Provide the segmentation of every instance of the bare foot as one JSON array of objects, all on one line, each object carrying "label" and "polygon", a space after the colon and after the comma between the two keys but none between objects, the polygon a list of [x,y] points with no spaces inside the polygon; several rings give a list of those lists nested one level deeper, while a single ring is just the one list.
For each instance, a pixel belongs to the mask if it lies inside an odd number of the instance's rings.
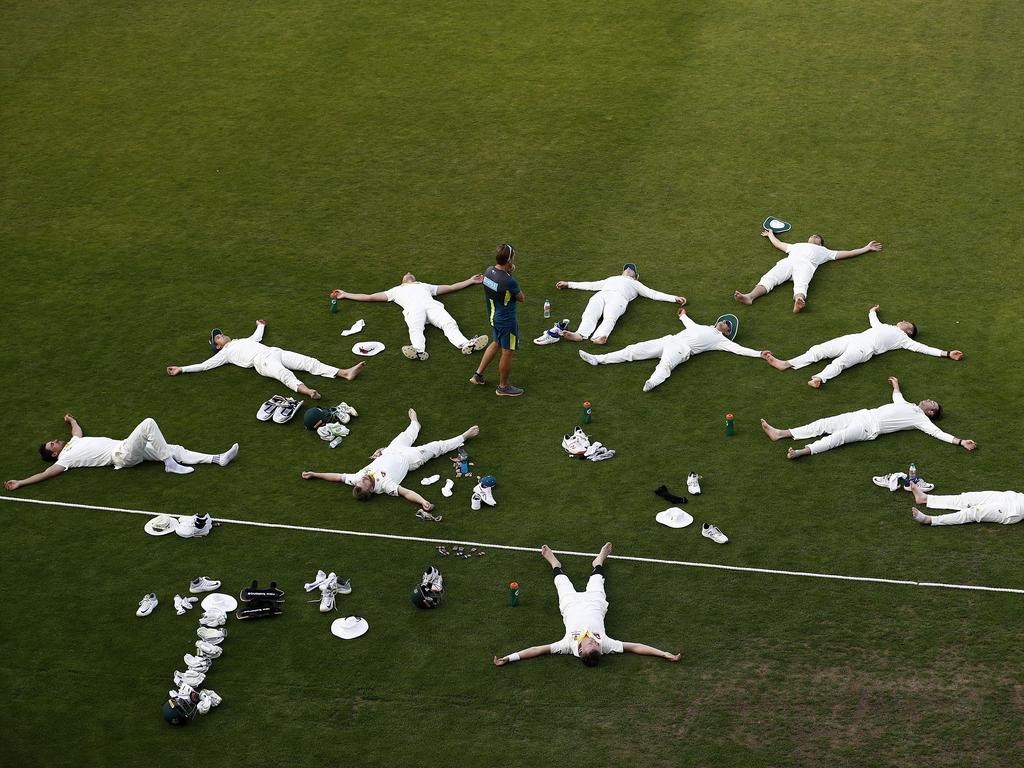
[{"label": "bare foot", "polygon": [[765,419],[761,419],[760,422],[762,429],[774,443],[775,442],[786,437],[784,430],[780,430],[768,424]]},{"label": "bare foot", "polygon": [[797,295],[795,299],[793,307],[793,313],[796,314],[802,312],[806,305],[806,301],[805,297]]},{"label": "bare foot", "polygon": [[808,386],[819,390],[823,383],[821,379],[817,377],[812,377],[808,382]]},{"label": "bare foot", "polygon": [[563,339],[575,342],[582,342],[583,338],[580,334],[570,331],[565,331],[560,335]]},{"label": "bare foot", "polygon": [[734,291],[734,299],[738,302],[742,304],[748,305],[752,304],[752,299],[748,295],[744,294],[739,291]]},{"label": "bare foot", "polygon": [[924,525],[932,525],[932,519],[928,516],[919,511],[915,506],[912,510],[912,516],[914,520]]},{"label": "bare foot", "polygon": [[910,483],[909,488],[914,497],[915,503],[920,504],[927,504],[927,495],[920,489],[916,483]]},{"label": "bare foot", "polygon": [[475,425],[466,430],[463,434],[463,438],[466,440],[470,439],[479,435],[480,430],[479,426]]},{"label": "bare foot", "polygon": [[359,374],[365,366],[366,362],[361,362],[350,368],[346,369],[340,369],[337,375],[339,378],[343,378],[349,381],[354,380]]},{"label": "bare foot", "polygon": [[603,345],[607,344],[608,340],[608,336],[597,337],[592,339],[592,343],[599,345]]},{"label": "bare foot", "polygon": [[418,415],[414,409],[410,408],[408,411],[408,415],[410,422],[418,422]]},{"label": "bare foot", "polygon": [[793,460],[798,459],[804,456],[809,455],[810,451],[805,448],[798,449],[790,448],[787,451],[787,459]]},{"label": "bare foot", "polygon": [[543,558],[550,564],[552,568],[561,567],[561,564],[548,545],[542,545],[541,552]]},{"label": "bare foot", "polygon": [[764,358],[772,367],[779,371],[785,371],[792,367],[792,366],[789,362],[780,360],[770,353],[768,353]]},{"label": "bare foot", "polygon": [[607,541],[603,546],[596,557],[592,562],[592,566],[596,566],[603,565],[612,550],[612,543]]}]

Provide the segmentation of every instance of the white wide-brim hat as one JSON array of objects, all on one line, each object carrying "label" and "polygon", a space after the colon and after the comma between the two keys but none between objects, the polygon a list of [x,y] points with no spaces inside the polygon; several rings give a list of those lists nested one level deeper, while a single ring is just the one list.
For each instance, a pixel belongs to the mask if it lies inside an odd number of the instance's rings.
[{"label": "white wide-brim hat", "polygon": [[146,522],[144,529],[147,534],[155,536],[163,536],[175,532],[178,522],[176,518],[168,515],[158,515]]},{"label": "white wide-brim hat", "polygon": [[237,609],[238,603],[236,599],[230,595],[222,593],[211,593],[204,598],[201,602],[201,607],[206,611],[217,611],[225,613],[229,613]]},{"label": "white wide-brim hat", "polygon": [[671,507],[657,514],[655,518],[657,522],[672,528],[684,528],[692,523],[694,518],[688,513],[677,507]]},{"label": "white wide-brim hat", "polygon": [[354,639],[366,633],[369,627],[368,623],[364,618],[356,616],[348,616],[348,617],[336,619],[331,626],[331,632],[336,636],[343,639]]},{"label": "white wide-brim hat", "polygon": [[352,349],[352,353],[361,356],[374,356],[385,350],[385,345],[379,341],[363,341],[355,344]]}]

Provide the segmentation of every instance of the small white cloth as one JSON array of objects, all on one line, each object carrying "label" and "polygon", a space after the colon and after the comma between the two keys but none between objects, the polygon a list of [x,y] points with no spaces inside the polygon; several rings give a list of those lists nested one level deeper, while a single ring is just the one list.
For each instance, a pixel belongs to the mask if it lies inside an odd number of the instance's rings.
[{"label": "small white cloth", "polygon": [[442,487],[441,492],[444,497],[451,497],[453,494],[454,481],[449,478],[446,482],[444,486]]},{"label": "small white cloth", "polygon": [[434,484],[440,480],[440,474],[436,474],[431,476],[421,479],[421,485],[428,486]]},{"label": "small white cloth", "polygon": [[351,327],[346,330],[341,331],[341,336],[347,336],[355,334],[359,332],[364,329],[365,325],[365,321],[362,319],[358,319]]}]

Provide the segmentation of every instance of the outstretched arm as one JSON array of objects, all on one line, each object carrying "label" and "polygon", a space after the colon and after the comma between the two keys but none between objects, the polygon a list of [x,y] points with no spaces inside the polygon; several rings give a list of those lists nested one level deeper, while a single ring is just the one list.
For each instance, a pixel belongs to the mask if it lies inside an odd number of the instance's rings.
[{"label": "outstretched arm", "polygon": [[502,666],[515,661],[524,660],[544,655],[550,654],[550,645],[541,645],[528,648],[512,654],[502,657],[494,656],[493,660],[494,666]]},{"label": "outstretched arm", "polygon": [[65,471],[65,467],[55,464],[53,464],[42,472],[36,474],[22,480],[9,480],[5,482],[4,486],[6,490],[11,491],[16,490],[23,486],[38,483],[49,479],[55,477]]},{"label": "outstretched arm", "polygon": [[72,437],[83,437],[83,432],[77,420],[70,414],[65,414],[64,421],[69,424],[71,431]]},{"label": "outstretched arm", "polygon": [[475,284],[479,284],[483,282],[483,274],[476,274],[467,279],[451,285],[441,285],[437,286],[437,295],[443,295],[461,290]]},{"label": "outstretched arm", "polygon": [[258,342],[262,340],[265,331],[266,325],[266,321],[262,319],[259,319],[255,330],[248,339]]},{"label": "outstretched arm", "polygon": [[781,251],[788,253],[790,245],[780,240],[776,237],[775,233],[765,228],[761,233],[763,237],[767,237],[774,247]]},{"label": "outstretched arm", "polygon": [[303,471],[301,475],[303,479],[319,479],[331,482],[336,482],[340,483],[345,481],[346,476],[342,473],[327,473],[308,471]]},{"label": "outstretched arm", "polygon": [[872,328],[880,327],[882,324],[877,315],[878,310],[880,309],[880,305],[876,304],[869,309],[868,315],[869,323]]},{"label": "outstretched arm", "polygon": [[433,509],[434,505],[419,494],[414,491],[399,486],[398,491],[398,495],[410,502],[419,506],[424,510],[429,511]]},{"label": "outstretched arm", "polygon": [[890,376],[888,380],[893,390],[892,399],[894,403],[905,403],[906,401],[901,392],[901,391],[898,379],[894,376]]},{"label": "outstretched arm", "polygon": [[846,251],[837,251],[836,260],[840,260],[857,256],[873,251],[881,251],[883,247],[882,244],[876,241],[870,241],[868,244],[859,249]]},{"label": "outstretched arm", "polygon": [[331,292],[331,297],[341,300],[347,299],[353,301],[366,302],[387,302],[388,298],[385,292],[378,292],[370,294],[352,293],[338,289]]},{"label": "outstretched arm", "polygon": [[607,282],[607,278],[596,281],[559,281],[555,284],[557,289],[564,289],[566,288],[576,290],[595,291],[599,291],[603,289]]},{"label": "outstretched arm", "polygon": [[675,303],[682,305],[686,303],[686,299],[681,296],[677,296],[654,290],[638,281],[635,281],[635,288],[639,295],[652,300]]},{"label": "outstretched arm", "polygon": [[202,363],[189,365],[181,367],[175,366],[169,366],[165,369],[168,375],[175,376],[181,373],[191,373],[207,371],[224,365],[227,361],[227,348],[225,347],[209,358]]},{"label": "outstretched arm", "polygon": [[753,357],[762,357],[762,351],[754,350],[738,344],[729,339],[723,337],[718,343],[716,348],[721,351],[729,352],[740,356]]},{"label": "outstretched arm", "polygon": [[673,654],[644,644],[623,642],[623,652],[640,655],[661,657],[673,662],[678,662],[682,654]]}]

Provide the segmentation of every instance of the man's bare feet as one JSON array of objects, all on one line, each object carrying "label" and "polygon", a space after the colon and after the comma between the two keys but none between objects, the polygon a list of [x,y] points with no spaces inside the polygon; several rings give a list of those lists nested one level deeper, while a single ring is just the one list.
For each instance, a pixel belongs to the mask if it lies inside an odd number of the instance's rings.
[{"label": "man's bare feet", "polygon": [[607,344],[608,340],[607,336],[598,337],[592,338],[592,343],[598,345],[603,345]]},{"label": "man's bare feet", "polygon": [[478,425],[474,425],[463,433],[463,438],[466,440],[470,439],[479,435],[480,429]]},{"label": "man's bare feet", "polygon": [[788,436],[789,435],[785,434],[786,430],[780,430],[770,425],[765,419],[761,419],[760,424],[763,430],[773,442],[775,442]]},{"label": "man's bare feet", "polygon": [[361,362],[350,368],[346,369],[340,369],[336,377],[347,379],[349,381],[354,380],[359,374],[365,366],[366,362]]},{"label": "man's bare feet", "polygon": [[752,299],[748,295],[741,292],[737,290],[734,293],[734,299],[738,302],[742,304],[748,305],[752,304]]},{"label": "man's bare feet", "polygon": [[763,359],[774,368],[779,371],[785,371],[792,367],[792,366],[789,362],[780,360],[769,352],[764,355]]},{"label": "man's bare feet", "polygon": [[787,451],[787,459],[792,460],[798,459],[802,457],[810,454],[810,450],[807,448],[803,448],[799,449],[789,448]]},{"label": "man's bare feet", "polygon": [[575,342],[582,342],[583,338],[580,334],[570,331],[563,331],[561,334],[561,338],[567,340]]},{"label": "man's bare feet", "polygon": [[816,377],[812,377],[808,382],[808,386],[819,390],[823,383],[821,379],[815,376]]},{"label": "man's bare feet", "polygon": [[612,543],[607,541],[603,546],[596,557],[592,562],[592,566],[597,567],[595,566],[603,565],[612,550]]},{"label": "man's bare feet", "polygon": [[795,299],[793,307],[793,314],[801,313],[806,306],[806,301],[805,297],[798,295]]},{"label": "man's bare feet", "polygon": [[914,520],[924,525],[932,525],[932,519],[928,516],[919,511],[916,507],[912,507],[912,516]]},{"label": "man's bare feet", "polygon": [[920,504],[927,504],[927,494],[920,489],[916,483],[909,483],[909,489],[914,497],[915,503]]},{"label": "man's bare feet", "polygon": [[418,422],[418,415],[414,409],[410,408],[408,411],[408,417],[411,422]]},{"label": "man's bare feet", "polygon": [[561,564],[548,545],[542,545],[541,551],[542,557],[550,564],[552,568],[561,567]]}]

